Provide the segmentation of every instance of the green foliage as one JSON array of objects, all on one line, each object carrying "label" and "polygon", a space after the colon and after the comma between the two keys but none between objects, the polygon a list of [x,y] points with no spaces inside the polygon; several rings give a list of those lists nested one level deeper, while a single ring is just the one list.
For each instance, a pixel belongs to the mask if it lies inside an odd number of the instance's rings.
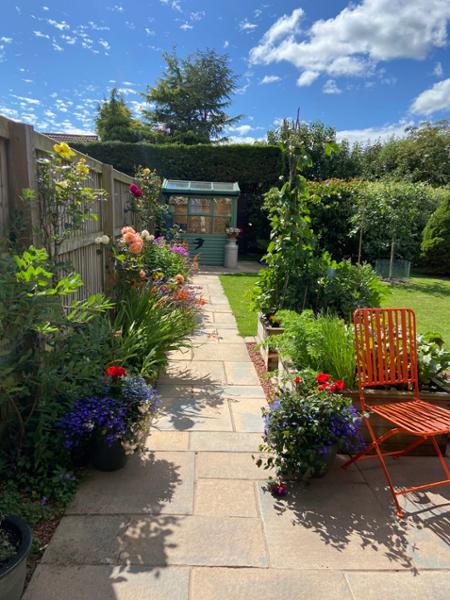
[{"label": "green foliage", "polygon": [[8,561],[16,555],[17,549],[15,545],[11,541],[8,535],[6,530],[2,529],[2,523],[1,512],[0,515],[0,567],[4,563]]},{"label": "green foliage", "polygon": [[[75,153],[65,144],[54,144],[55,153],[37,161],[37,167],[39,216],[40,220],[36,234],[46,249],[52,261],[55,262],[62,243],[75,232],[79,231],[88,220],[97,220],[99,216],[91,210],[96,202],[106,199],[104,190],[91,188],[88,184],[89,178],[89,169],[84,158],[72,162]],[[31,197],[32,193],[28,189],[25,195]]]},{"label": "green foliage", "polygon": [[133,222],[139,224],[140,229],[146,229],[153,232],[157,229],[161,229],[165,212],[164,204],[160,200],[161,187],[162,183],[160,178],[155,171],[148,168],[139,167],[134,176],[137,184],[142,193],[141,198],[135,198],[131,193],[130,206],[131,210],[137,217]]},{"label": "green foliage", "polygon": [[113,342],[113,362],[127,367],[149,379],[155,380],[159,371],[167,362],[167,353],[186,345],[187,338],[194,328],[196,321],[196,314],[194,309],[174,305],[174,303],[159,301],[156,295],[148,287],[134,288],[130,287],[127,294],[124,290],[117,306],[113,326],[114,333]]},{"label": "green foliage", "polygon": [[278,312],[275,317],[285,331],[281,334],[270,338],[271,344],[277,347],[281,355],[291,363],[297,370],[302,371],[306,369],[328,373],[335,379],[344,381],[347,388],[352,388],[355,380],[356,359],[353,332],[352,327],[346,324],[343,320],[329,315],[321,316],[315,316],[311,310],[306,310],[301,313],[283,310]]},{"label": "green foliage", "polygon": [[116,88],[112,88],[109,100],[104,100],[98,107],[96,121],[96,131],[102,141],[111,141],[136,142],[144,138],[145,132],[144,126],[137,120],[133,118],[130,110]]},{"label": "green foliage", "polygon": [[382,283],[380,278],[369,264],[353,265],[348,261],[342,261],[339,263],[335,263],[329,274],[320,281],[318,307],[321,311],[328,311],[350,321],[355,309],[366,307],[379,307],[383,297],[387,292],[386,286]]},{"label": "green foliage", "polygon": [[157,273],[163,274],[166,278],[173,278],[180,273],[186,280],[190,272],[190,267],[187,260],[183,256],[171,251],[169,246],[165,245],[164,246],[150,243],[144,245],[143,260],[143,268],[148,275],[153,275]]},{"label": "green foliage", "polygon": [[75,148],[103,162],[113,164],[115,168],[133,176],[139,165],[151,168],[165,178],[212,181],[238,181],[242,191],[265,190],[277,183],[280,175],[283,171],[283,160],[280,148],[273,146],[231,145],[160,145],[145,143],[129,144],[117,142],[105,143],[73,144]]},{"label": "green foliage", "polygon": [[414,261],[418,256],[422,231],[429,217],[444,196],[449,196],[448,192],[444,190],[437,190],[425,183],[413,183],[391,180],[369,182],[358,189],[356,210],[352,218],[354,226],[352,234],[361,236],[363,255],[367,260],[373,261],[377,258],[389,258],[393,243],[395,257]]},{"label": "green foliage", "polygon": [[201,142],[206,143],[220,135],[224,128],[236,121],[240,117],[229,117],[225,111],[231,103],[230,99],[236,88],[236,79],[228,65],[228,58],[217,54],[213,49],[202,52],[198,51],[184,59],[180,59],[173,51],[172,55],[164,52],[163,57],[167,64],[164,75],[153,88],[147,88],[146,100],[154,107],[144,113],[150,124],[167,129],[170,138],[172,134],[189,134],[197,139],[197,143]]},{"label": "green foliage", "polygon": [[58,278],[53,275],[46,250],[31,248],[17,256],[3,255],[0,266],[0,336],[2,340],[0,347],[0,411],[3,430],[0,452],[0,471],[15,463],[24,472],[45,480],[52,471],[68,459],[61,454],[61,447],[54,429],[55,422],[80,389],[80,383],[89,388],[93,377],[92,369],[102,358],[96,338],[89,333],[95,322],[94,316],[106,312],[112,304],[99,295],[88,298],[85,302],[70,302],[69,297],[80,285],[79,276],[72,274]]},{"label": "green foliage", "polygon": [[419,381],[421,387],[429,387],[447,371],[450,369],[450,350],[445,346],[443,338],[440,334],[428,332],[427,334],[417,336],[417,349],[418,361]]},{"label": "green foliage", "polygon": [[445,275],[450,275],[450,191],[446,191],[446,194],[441,203],[435,211],[430,217],[423,231],[423,235],[421,247],[421,256],[423,264],[433,273]]},{"label": "green foliage", "polygon": [[267,408],[262,409],[266,425],[261,451],[267,453],[268,457],[258,459],[257,464],[267,469],[274,467],[277,475],[282,478],[300,478],[308,481],[312,476],[322,474],[326,469],[324,458],[330,447],[335,446],[344,451],[348,451],[348,446],[357,436],[360,419],[351,406],[351,400],[339,394],[320,391],[302,383],[295,391],[285,391],[278,395],[276,400]]}]

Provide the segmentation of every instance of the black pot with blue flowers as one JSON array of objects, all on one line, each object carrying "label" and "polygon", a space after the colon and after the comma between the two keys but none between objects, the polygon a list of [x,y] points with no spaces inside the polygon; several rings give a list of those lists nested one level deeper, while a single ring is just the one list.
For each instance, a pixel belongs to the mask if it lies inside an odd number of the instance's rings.
[{"label": "black pot with blue flowers", "polygon": [[[259,449],[268,457],[257,459],[257,464],[273,472],[278,482],[285,482],[291,480],[309,480],[314,477],[322,477],[329,471],[335,461],[337,452],[350,452],[361,446],[360,430],[361,418],[354,408],[350,399],[341,394],[345,385],[340,381],[333,381],[329,375],[324,373],[317,374],[304,373],[293,377],[293,386],[279,390],[273,402],[263,410],[264,428],[263,442]],[[274,487],[272,478],[270,488]]]},{"label": "black pot with blue flowers", "polygon": [[27,558],[31,548],[32,540],[32,533],[30,528],[20,517],[9,516],[2,519],[0,516],[0,596],[1,600],[20,600],[25,583]]},{"label": "black pot with blue flowers", "polygon": [[124,467],[130,454],[144,450],[145,439],[158,404],[158,397],[155,389],[146,383],[143,376],[130,376],[123,367],[113,365],[106,370],[102,393],[89,397],[82,398],[76,401],[72,410],[60,420],[59,425],[63,433],[65,447],[73,452],[74,449],[87,448],[94,467],[103,471],[114,471]]}]

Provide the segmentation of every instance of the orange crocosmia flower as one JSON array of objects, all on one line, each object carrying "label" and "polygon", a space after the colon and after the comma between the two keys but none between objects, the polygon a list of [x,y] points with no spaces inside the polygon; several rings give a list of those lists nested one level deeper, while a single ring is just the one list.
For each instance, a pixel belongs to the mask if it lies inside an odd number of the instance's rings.
[{"label": "orange crocosmia flower", "polygon": [[146,273],[142,268],[139,272],[139,275],[141,279],[145,279],[146,277]]},{"label": "orange crocosmia flower", "polygon": [[178,284],[183,284],[185,280],[184,276],[182,274],[178,274],[175,277],[176,280]]}]

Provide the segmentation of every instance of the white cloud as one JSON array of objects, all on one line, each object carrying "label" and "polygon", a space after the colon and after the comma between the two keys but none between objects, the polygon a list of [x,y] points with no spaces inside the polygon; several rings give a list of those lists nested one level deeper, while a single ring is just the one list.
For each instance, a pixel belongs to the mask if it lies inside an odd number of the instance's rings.
[{"label": "white cloud", "polygon": [[436,77],[442,77],[443,73],[444,73],[443,69],[442,64],[441,62],[437,62],[434,68],[433,73]]},{"label": "white cloud", "polygon": [[112,12],[122,12],[124,11],[124,7],[121,5],[115,4],[117,5],[110,6],[112,7],[107,7],[107,10],[109,10]]},{"label": "white cloud", "polygon": [[68,30],[70,29],[70,27],[64,20],[60,22],[57,21],[53,19],[48,19],[47,21],[49,25],[50,25],[61,31]]},{"label": "white cloud", "polygon": [[181,29],[185,31],[192,30],[193,28],[193,26],[192,25],[188,23],[183,23],[185,24],[180,25],[180,29]]},{"label": "white cloud", "polygon": [[426,115],[430,115],[436,112],[446,110],[450,110],[450,78],[436,83],[430,88],[421,93],[413,102],[411,106],[411,112],[415,114]]},{"label": "white cloud", "polygon": [[413,122],[399,121],[401,122],[386,125],[379,127],[371,127],[363,129],[357,129],[337,131],[336,136],[338,141],[347,140],[352,144],[357,142],[363,144],[371,141],[373,142],[379,140],[384,141],[394,137],[404,137],[406,134],[406,128],[414,124]]},{"label": "white cloud", "polygon": [[40,31],[33,31],[33,33],[36,37],[48,39],[51,37],[49,35],[44,33]]},{"label": "white cloud", "polygon": [[255,128],[247,124],[242,124],[244,125],[234,126],[229,126],[228,131],[236,133],[241,136],[246,134],[253,130]]},{"label": "white cloud", "polygon": [[309,86],[318,78],[320,74],[316,71],[307,70],[303,72],[300,75],[297,80],[297,85],[300,87],[305,87]]},{"label": "white cloud", "polygon": [[228,48],[230,44],[228,40],[225,40],[223,46],[224,49]]},{"label": "white cloud", "polygon": [[274,75],[265,75],[261,81],[260,82],[261,85],[265,84],[269,84],[274,83],[281,80],[282,79],[278,76]]},{"label": "white cloud", "polygon": [[258,141],[263,141],[264,137],[258,138],[251,136],[241,136],[243,137],[235,136],[228,136],[227,144],[253,144]]},{"label": "white cloud", "polygon": [[47,6],[42,6],[42,10],[44,11],[48,11],[49,9],[49,7]]},{"label": "white cloud", "polygon": [[98,39],[98,44],[102,46],[105,50],[109,50],[111,48],[110,44],[106,40],[100,39],[99,41]]},{"label": "white cloud", "polygon": [[160,0],[160,3],[166,5],[170,7],[174,10],[178,12],[182,12],[181,1],[179,0]]},{"label": "white cloud", "polygon": [[16,95],[13,94],[13,97],[25,103],[33,105],[39,105],[40,103],[40,101],[38,99]]},{"label": "white cloud", "polygon": [[330,79],[325,82],[325,83],[322,89],[323,93],[333,95],[342,93],[342,91],[337,85],[335,80]]},{"label": "white cloud", "polygon": [[299,25],[305,12],[299,8],[277,20],[266,32],[258,44],[250,52],[250,61],[254,64],[270,64],[282,61],[288,62],[304,72],[313,73],[325,73],[333,77],[344,75],[363,76],[372,74],[378,62],[401,58],[423,59],[433,47],[445,47],[447,38],[446,26],[450,16],[450,2],[446,0],[363,0],[358,4],[351,4],[334,18],[316,20],[308,30],[302,32]]},{"label": "white cloud", "polygon": [[144,28],[145,33],[149,36],[153,36],[157,34],[156,33],[155,31],[150,29],[151,28],[145,27],[147,28]]},{"label": "white cloud", "polygon": [[0,37],[0,42],[6,44],[10,44],[12,42],[12,38],[11,37],[7,37],[3,36],[4,37]]},{"label": "white cloud", "polygon": [[248,19],[245,19],[239,23],[239,29],[242,31],[251,31],[258,27],[258,25],[254,23],[249,22]]}]

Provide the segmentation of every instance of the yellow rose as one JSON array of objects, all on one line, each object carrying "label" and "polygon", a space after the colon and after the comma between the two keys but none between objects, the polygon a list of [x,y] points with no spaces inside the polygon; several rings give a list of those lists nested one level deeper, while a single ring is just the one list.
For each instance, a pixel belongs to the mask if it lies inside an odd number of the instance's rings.
[{"label": "yellow rose", "polygon": [[76,171],[82,174],[86,174],[85,175],[89,174],[89,169],[85,164],[85,159],[80,159],[78,163],[77,163],[75,167]]},{"label": "yellow rose", "polygon": [[144,168],[142,172],[144,176],[147,176],[151,174],[151,170],[148,168]]},{"label": "yellow rose", "polygon": [[63,142],[60,144],[55,144],[53,147],[54,151],[62,157],[62,158],[69,159],[76,154],[68,145],[67,143]]}]

